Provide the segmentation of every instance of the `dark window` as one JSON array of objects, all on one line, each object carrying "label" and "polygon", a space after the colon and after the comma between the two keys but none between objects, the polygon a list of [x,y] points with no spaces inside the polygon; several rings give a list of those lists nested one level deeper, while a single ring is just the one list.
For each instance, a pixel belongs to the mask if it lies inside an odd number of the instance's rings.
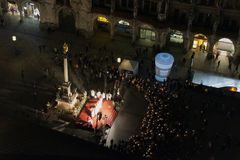
[{"label": "dark window", "polygon": [[65,0],[65,4],[66,6],[70,6],[70,0]]},{"label": "dark window", "polygon": [[105,0],[105,4],[108,5],[112,4],[111,3],[111,0]]},{"label": "dark window", "polygon": [[133,9],[133,2],[134,4],[133,0],[128,0],[128,8]]},{"label": "dark window", "polygon": [[150,5],[150,1],[149,0],[145,0],[144,3],[144,11],[149,12]]},{"label": "dark window", "polygon": [[127,8],[127,0],[122,0],[121,6],[125,8]]},{"label": "dark window", "polygon": [[150,8],[151,12],[156,12],[157,10],[157,3],[155,2],[151,2],[151,10]]},{"label": "dark window", "polygon": [[64,0],[56,0],[56,4],[59,5],[64,5]]},{"label": "dark window", "polygon": [[161,6],[161,13],[165,13],[166,1],[163,1],[162,5]]}]

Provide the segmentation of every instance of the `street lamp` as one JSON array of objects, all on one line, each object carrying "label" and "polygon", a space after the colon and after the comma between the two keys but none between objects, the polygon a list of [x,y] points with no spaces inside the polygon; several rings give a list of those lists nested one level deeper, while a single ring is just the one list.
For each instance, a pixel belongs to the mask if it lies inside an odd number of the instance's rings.
[{"label": "street lamp", "polygon": [[12,41],[14,42],[18,39],[17,38],[14,34],[12,37]]},{"label": "street lamp", "polygon": [[12,37],[14,51],[14,54],[17,54],[17,52],[16,48],[15,43],[17,39],[17,38],[14,34]]},{"label": "street lamp", "polygon": [[121,57],[117,58],[117,62],[120,63],[121,63],[121,58],[119,58]]}]

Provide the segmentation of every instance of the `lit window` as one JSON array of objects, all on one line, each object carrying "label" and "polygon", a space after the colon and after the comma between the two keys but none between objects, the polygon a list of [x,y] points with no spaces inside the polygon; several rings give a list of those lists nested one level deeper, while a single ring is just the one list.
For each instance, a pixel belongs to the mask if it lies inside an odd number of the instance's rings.
[{"label": "lit window", "polygon": [[118,23],[122,25],[130,26],[128,25],[131,25],[127,22],[123,20],[120,20]]},{"label": "lit window", "polygon": [[97,19],[97,21],[104,23],[109,23],[108,19],[105,17],[99,16]]}]

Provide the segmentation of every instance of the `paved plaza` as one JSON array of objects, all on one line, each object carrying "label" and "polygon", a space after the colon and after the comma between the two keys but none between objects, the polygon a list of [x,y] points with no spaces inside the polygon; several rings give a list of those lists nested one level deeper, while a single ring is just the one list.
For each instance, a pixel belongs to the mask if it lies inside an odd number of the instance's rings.
[{"label": "paved plaza", "polygon": [[[54,52],[54,47],[60,50],[64,42],[70,43],[70,51],[72,58],[72,66],[78,61],[75,58],[81,54],[87,54],[98,59],[102,57],[110,57],[112,52],[115,60],[119,57],[130,59],[136,59],[136,48],[140,48],[144,49],[148,46],[148,52],[139,56],[136,60],[143,61],[143,66],[140,71],[140,75],[147,76],[149,72],[154,73],[152,66],[154,58],[154,53],[152,53],[152,48],[153,42],[141,40],[132,45],[131,38],[125,37],[117,36],[111,41],[109,33],[104,32],[100,32],[90,39],[85,39],[83,36],[72,33],[64,33],[60,31],[49,32],[40,30],[38,21],[30,19],[26,19],[23,23],[19,23],[19,17],[8,15],[6,17],[6,26],[0,29],[0,72],[1,76],[0,81],[0,100],[2,105],[9,104],[21,105],[41,110],[45,107],[47,102],[54,100],[58,86],[63,82],[63,69],[61,65],[56,64],[55,60],[56,56]],[[228,56],[220,55],[218,59],[208,60],[206,52],[195,51],[190,51],[187,53],[183,53],[181,48],[170,46],[165,51],[172,53],[175,59],[175,63],[171,75],[174,78],[181,78],[186,79],[188,70],[190,65],[190,60],[193,52],[195,53],[192,69],[204,72],[208,72],[232,78],[239,79],[239,70],[236,70],[234,64],[230,70],[229,67]],[[113,138],[116,142],[119,140],[127,139],[138,130],[142,118],[147,108],[142,96],[140,93],[130,88],[125,88],[125,92],[123,106],[120,110],[119,114],[114,123],[107,140],[108,146]],[[88,72],[85,76],[73,69],[73,67],[69,67],[70,80],[73,84],[73,86],[79,89],[99,89],[103,90],[104,85],[103,82],[88,83],[91,75]],[[106,52],[99,52],[99,48],[106,46]],[[217,120],[218,116],[217,114],[212,117],[214,124]],[[16,42],[11,41],[14,34],[17,38]],[[114,85],[110,82],[108,86],[108,90]],[[86,46],[90,46],[89,51],[86,53]],[[217,68],[217,64],[220,59],[221,63]],[[186,63],[181,62],[186,57]],[[40,49],[43,44],[46,47]],[[114,65],[119,65],[116,61]],[[84,67],[80,65],[78,69]],[[215,125],[210,124],[211,127]]]}]

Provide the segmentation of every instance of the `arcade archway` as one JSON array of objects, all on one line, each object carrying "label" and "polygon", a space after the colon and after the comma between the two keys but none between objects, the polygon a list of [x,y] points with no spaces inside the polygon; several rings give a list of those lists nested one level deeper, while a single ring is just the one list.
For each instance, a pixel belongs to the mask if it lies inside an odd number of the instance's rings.
[{"label": "arcade archway", "polygon": [[172,30],[169,35],[169,42],[172,43],[179,44],[183,44],[184,39],[183,34],[181,31],[176,30]]},{"label": "arcade archway", "polygon": [[207,49],[208,45],[208,41],[207,37],[203,34],[195,34],[194,37],[193,44],[192,48],[195,49],[199,49],[201,51],[205,51]]},{"label": "arcade archway", "polygon": [[232,56],[235,52],[235,47],[233,43],[230,39],[226,38],[222,38],[218,40],[215,44],[213,48],[213,53],[217,54],[217,53],[221,55]]},{"label": "arcade archway", "polygon": [[94,24],[95,28],[94,26],[95,33],[96,31],[100,31],[109,32],[110,30],[110,23],[108,19],[109,18],[107,18],[103,16],[98,16],[95,21],[95,26]]},{"label": "arcade archway", "polygon": [[118,34],[126,36],[130,36],[128,37],[132,36],[132,27],[129,22],[122,20],[120,20],[120,22],[119,20],[115,26],[115,32]]},{"label": "arcade archway", "polygon": [[38,20],[40,20],[40,12],[37,5],[35,3],[29,2],[25,2],[24,4],[23,2],[22,8],[22,12],[24,17],[27,18],[32,18]]},{"label": "arcade archway", "polygon": [[75,19],[74,14],[72,10],[67,8],[63,8],[65,9],[60,10],[58,16],[59,14],[59,29],[62,31],[67,32],[71,32],[71,33],[75,32]]},{"label": "arcade archway", "polygon": [[18,9],[18,5],[16,3],[9,1],[11,2],[7,2],[8,9],[8,13],[9,12],[13,15],[20,15],[20,13]]},{"label": "arcade archway", "polygon": [[40,13],[38,4],[34,2],[30,1],[25,1],[20,4],[20,5],[19,7],[16,3],[12,3],[10,0],[8,3],[8,13],[9,11],[11,15],[18,16],[22,14],[24,18],[30,18],[36,20],[40,20]]},{"label": "arcade archway", "polygon": [[150,26],[146,25],[142,25],[140,28],[140,39],[142,39],[154,41],[156,40],[156,33],[154,29]]}]

